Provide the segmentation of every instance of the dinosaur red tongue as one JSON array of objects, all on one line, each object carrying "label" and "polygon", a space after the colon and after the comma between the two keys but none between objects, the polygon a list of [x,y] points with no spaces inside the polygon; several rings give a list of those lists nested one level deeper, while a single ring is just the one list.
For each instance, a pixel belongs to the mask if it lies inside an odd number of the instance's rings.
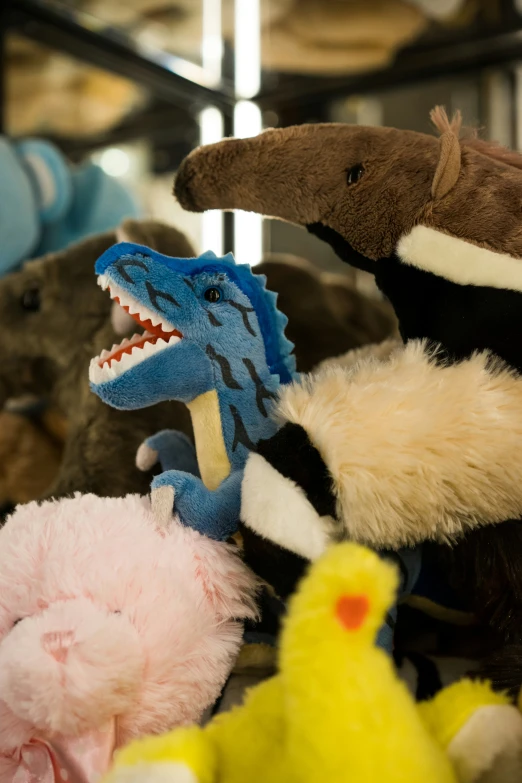
[{"label": "dinosaur red tongue", "polygon": [[101,368],[107,363],[110,367],[113,362],[118,362],[124,354],[131,354],[135,348],[143,347],[147,343],[155,344],[159,339],[163,339],[167,343],[172,336],[182,337],[182,333],[175,329],[169,331],[165,331],[160,324],[154,326],[150,319],[145,320],[141,320],[137,314],[130,314],[128,306],[122,306],[119,297],[115,296],[113,299],[129,316],[146,331],[141,340],[133,340],[132,343],[124,342],[109,355],[105,355],[100,363]]}]

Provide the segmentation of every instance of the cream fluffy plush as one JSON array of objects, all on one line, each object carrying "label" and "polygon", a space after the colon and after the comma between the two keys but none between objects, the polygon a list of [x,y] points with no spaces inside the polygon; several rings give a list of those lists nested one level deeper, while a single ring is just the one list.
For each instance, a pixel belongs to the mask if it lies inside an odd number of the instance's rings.
[{"label": "cream fluffy plush", "polygon": [[485,353],[456,364],[441,366],[422,342],[411,342],[405,347],[388,342],[378,357],[363,354],[354,361],[329,362],[317,372],[283,389],[276,412],[282,424],[290,422],[302,425],[330,471],[337,504],[337,518],[350,538],[373,546],[398,548],[430,539],[449,542],[471,528],[519,517],[522,510],[522,381],[519,375]]},{"label": "cream fluffy plush", "polygon": [[77,766],[84,767],[77,754],[79,739],[86,738],[97,774],[102,773],[115,747],[145,733],[155,733],[198,720],[206,707],[216,699],[228,675],[242,639],[242,619],[254,616],[254,578],[227,544],[209,540],[173,520],[168,529],[157,528],[147,500],[137,496],[103,499],[88,495],[19,507],[0,532],[0,782],[12,781],[19,768],[35,776],[47,757],[69,770],[69,780]]}]

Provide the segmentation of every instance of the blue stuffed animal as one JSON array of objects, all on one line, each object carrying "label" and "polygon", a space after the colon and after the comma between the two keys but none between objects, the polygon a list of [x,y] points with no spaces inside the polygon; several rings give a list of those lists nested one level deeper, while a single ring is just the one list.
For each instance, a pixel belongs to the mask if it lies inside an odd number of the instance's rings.
[{"label": "blue stuffed animal", "polygon": [[126,217],[139,217],[140,209],[135,199],[119,181],[109,176],[99,167],[89,162],[77,167],[71,166],[56,147],[47,141],[32,138],[14,143],[5,137],[0,137],[0,241],[2,249],[0,256],[0,276],[13,270],[28,259],[61,249],[87,236],[113,229]]},{"label": "blue stuffed animal", "polygon": [[[270,407],[280,383],[290,381],[296,372],[293,345],[283,336],[287,318],[276,308],[276,295],[266,290],[264,276],[253,275],[248,265],[237,265],[230,255],[219,259],[211,252],[194,259],[173,259],[134,244],[120,243],[107,251],[95,264],[100,284],[148,331],[92,360],[90,373],[91,389],[112,407],[123,409],[146,407],[162,400],[178,400],[187,404],[192,416],[200,476],[177,470],[167,470],[154,480],[153,489],[163,487],[171,489],[170,514],[174,497],[176,510],[184,522],[214,538],[224,539],[236,532],[239,514],[241,471],[249,452],[260,438],[268,437],[276,431],[276,423],[269,417]],[[165,433],[154,438],[153,444],[161,453],[163,468],[168,467],[169,454],[179,448],[178,436]]]},{"label": "blue stuffed animal", "polygon": [[[296,378],[293,345],[283,336],[287,318],[276,307],[276,295],[265,288],[266,277],[253,274],[248,265],[237,265],[231,255],[218,259],[212,252],[193,259],[171,258],[136,244],[120,243],[107,250],[96,263],[99,284],[146,330],[92,359],[90,370],[91,389],[106,403],[121,410],[141,408],[166,400],[180,400],[189,407],[194,427],[198,468],[192,473],[168,468],[179,460],[179,448],[188,446],[178,433],[162,432],[146,443],[158,455],[165,471],[154,479],[152,489],[166,492],[166,514],[172,515],[173,505],[183,523],[214,539],[227,539],[238,530],[243,470],[247,457],[261,439],[272,437],[278,426],[269,413],[279,386]],[[401,594],[409,593],[419,574],[421,552],[406,550],[395,555],[402,567]],[[378,636],[382,647],[392,650],[394,611]]]}]

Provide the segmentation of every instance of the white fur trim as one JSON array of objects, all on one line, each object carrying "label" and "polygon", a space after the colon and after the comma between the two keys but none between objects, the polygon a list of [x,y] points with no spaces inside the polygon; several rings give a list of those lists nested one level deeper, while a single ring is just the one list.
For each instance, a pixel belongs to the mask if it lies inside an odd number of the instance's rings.
[{"label": "white fur trim", "polygon": [[472,783],[478,780],[479,776],[492,768],[498,758],[513,756],[514,761],[521,752],[522,746],[522,716],[515,706],[507,705],[488,705],[477,710],[451,742],[448,747],[448,754],[455,766],[459,779],[464,783]]},{"label": "white fur trim", "polygon": [[456,284],[482,286],[518,291],[522,291],[522,260],[509,255],[495,252],[423,225],[418,225],[400,239],[397,248],[398,255],[404,263],[432,273]]},{"label": "white fur trim", "polygon": [[198,783],[198,779],[190,768],[183,763],[164,763],[141,763],[131,766],[116,767],[109,776],[109,783]]},{"label": "white fur trim", "polygon": [[246,462],[242,487],[241,518],[245,525],[261,536],[303,557],[313,561],[323,553],[330,541],[330,536],[334,523],[331,517],[320,517],[307,499],[303,490],[292,481],[283,476],[260,455],[252,452]]},{"label": "white fur trim", "polygon": [[446,367],[438,365],[420,342],[411,342],[405,347],[399,347],[384,360],[369,357],[346,367],[330,366],[284,387],[274,411],[281,425],[290,421],[303,427],[325,462],[334,481],[337,500],[337,516],[349,538],[371,546],[396,548],[413,545],[430,538],[448,542],[481,524],[489,524],[519,517],[522,511],[522,379],[508,368],[489,365],[486,353]]}]

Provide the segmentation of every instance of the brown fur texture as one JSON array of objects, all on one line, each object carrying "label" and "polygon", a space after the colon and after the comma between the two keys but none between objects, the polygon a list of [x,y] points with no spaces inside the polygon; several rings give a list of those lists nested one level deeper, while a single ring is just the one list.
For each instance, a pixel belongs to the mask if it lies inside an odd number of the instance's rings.
[{"label": "brown fur texture", "polygon": [[21,414],[5,411],[1,411],[0,418],[0,508],[28,502],[41,496],[51,485],[58,471],[61,459],[62,444],[43,428],[41,423]]},{"label": "brown fur texture", "polygon": [[[390,257],[400,238],[418,224],[429,226],[491,250],[522,258],[522,226],[519,218],[522,183],[522,156],[476,139],[474,135],[464,135],[457,146],[458,119],[450,124],[440,108],[433,117],[442,132],[441,137],[393,128],[354,126],[334,123],[296,126],[267,130],[255,138],[226,140],[196,149],[182,163],[176,180],[175,193],[182,206],[192,211],[241,208],[303,225],[321,224],[344,238],[354,250],[369,260]],[[347,184],[347,172],[358,164],[364,167],[363,176],[353,185]]]},{"label": "brown fur texture", "polygon": [[[0,328],[3,334],[0,349],[0,405],[10,398],[29,393],[47,399],[68,421],[68,432],[61,467],[55,481],[44,495],[60,496],[79,491],[109,496],[123,495],[129,492],[147,492],[152,474],[143,474],[135,468],[135,452],[143,439],[166,426],[190,432],[189,414],[182,404],[170,403],[140,411],[120,412],[105,405],[89,390],[88,371],[89,360],[104,347],[118,341],[113,332],[110,320],[111,300],[95,285],[94,264],[97,257],[116,241],[116,233],[107,233],[84,241],[64,251],[27,263],[23,269],[0,280]],[[174,229],[152,222],[127,221],[127,229],[134,233],[135,241],[152,246],[165,253],[180,256],[195,255],[183,234]],[[41,304],[39,311],[29,311],[22,307],[23,295],[30,290],[38,290]]]},{"label": "brown fur texture", "polygon": [[322,272],[306,260],[293,256],[279,256],[275,254],[266,258],[254,271],[267,276],[267,288],[278,293],[278,308],[290,319],[285,334],[294,343],[298,372],[309,372],[326,357],[338,355],[369,343],[378,342],[396,332],[396,319],[390,305],[369,299],[356,290],[352,282],[347,276]]},{"label": "brown fur texture", "polygon": [[470,530],[518,516],[522,511],[522,450],[522,380],[513,371],[484,353],[458,363],[442,367],[420,342],[412,342],[383,360],[367,359],[348,369],[332,366],[282,390],[276,412],[280,421],[302,425],[330,471],[337,502],[337,518],[341,521],[345,535],[368,545],[395,549],[431,540],[442,542],[456,541]]},{"label": "brown fur texture", "polygon": [[392,354],[402,347],[402,342],[397,338],[391,338],[381,342],[368,344],[343,354],[336,355],[321,362],[316,368],[317,372],[331,368],[340,367],[346,370],[353,368],[363,361],[373,359],[383,361],[389,359]]}]

